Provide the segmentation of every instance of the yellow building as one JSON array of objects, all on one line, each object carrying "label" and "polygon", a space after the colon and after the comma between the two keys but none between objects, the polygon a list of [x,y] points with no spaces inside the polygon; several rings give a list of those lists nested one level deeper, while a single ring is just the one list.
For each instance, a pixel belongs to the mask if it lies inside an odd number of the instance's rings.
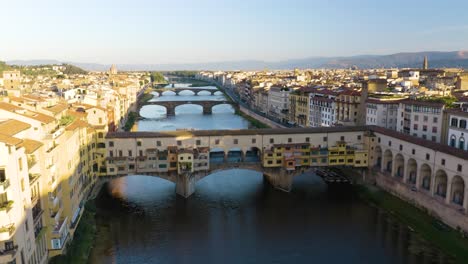
[{"label": "yellow building", "polygon": [[289,122],[293,123],[299,126],[304,127],[309,126],[309,118],[310,110],[309,95],[312,89],[308,88],[301,88],[289,94]]},{"label": "yellow building", "polygon": [[309,143],[279,144],[275,144],[272,148],[264,151],[262,165],[267,168],[281,167],[287,170],[294,170],[298,167],[323,166],[341,166],[364,167],[368,167],[368,157],[367,150],[354,148],[346,145],[346,142],[342,141],[338,141],[336,146],[325,148],[311,146]]}]

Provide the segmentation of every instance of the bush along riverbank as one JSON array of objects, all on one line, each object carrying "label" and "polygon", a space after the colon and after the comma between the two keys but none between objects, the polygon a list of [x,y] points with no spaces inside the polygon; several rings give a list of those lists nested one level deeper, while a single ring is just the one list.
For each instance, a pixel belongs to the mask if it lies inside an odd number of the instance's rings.
[{"label": "bush along riverbank", "polygon": [[76,230],[75,230],[73,239],[70,245],[69,244],[65,255],[61,255],[51,258],[49,262],[51,264],[84,264],[88,263],[89,254],[94,244],[96,231],[96,219],[95,221],[96,208],[94,200],[89,200],[85,205],[83,214]]},{"label": "bush along riverbank", "polygon": [[459,230],[455,230],[449,227],[422,210],[395,196],[375,186],[363,185],[355,185],[354,188],[357,192],[360,198],[374,206],[382,209],[394,217],[407,225],[424,239],[432,244],[451,257],[457,263],[468,263],[468,238],[462,234]]}]

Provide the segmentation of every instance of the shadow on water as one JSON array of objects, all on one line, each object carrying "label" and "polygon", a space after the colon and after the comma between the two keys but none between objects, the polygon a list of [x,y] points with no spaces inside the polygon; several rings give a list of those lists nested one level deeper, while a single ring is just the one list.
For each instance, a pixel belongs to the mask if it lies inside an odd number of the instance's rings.
[{"label": "shadow on water", "polygon": [[349,186],[328,186],[314,175],[302,175],[295,178],[292,193],[286,193],[276,190],[264,181],[261,173],[245,170],[229,170],[210,175],[197,183],[195,194],[188,199],[175,196],[175,184],[155,177],[133,176],[114,180],[103,189],[97,199],[98,213],[98,237],[90,259],[90,263],[368,263],[447,263],[446,259],[440,252],[423,242],[406,227],[380,210],[369,206],[358,199]]}]

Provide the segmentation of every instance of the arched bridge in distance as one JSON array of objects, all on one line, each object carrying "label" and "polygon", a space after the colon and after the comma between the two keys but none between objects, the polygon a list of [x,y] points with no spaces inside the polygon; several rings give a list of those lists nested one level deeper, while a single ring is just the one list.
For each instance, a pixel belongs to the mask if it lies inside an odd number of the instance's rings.
[{"label": "arched bridge in distance", "polygon": [[212,108],[217,105],[227,104],[231,105],[235,108],[238,107],[237,103],[231,102],[233,101],[221,100],[212,100],[196,101],[182,100],[180,101],[150,101],[145,103],[144,105],[157,105],[165,107],[166,109],[167,116],[174,116],[175,114],[175,108],[178,106],[188,104],[200,105],[203,109],[203,114],[212,114]]},{"label": "arched bridge in distance", "polygon": [[174,92],[177,96],[181,93],[179,92],[188,91],[193,92],[195,96],[198,96],[200,92],[208,92],[212,96],[216,94],[216,92],[220,92],[222,95],[222,92],[221,91],[217,89],[199,88],[162,88],[158,89],[156,89],[152,90],[156,93],[158,93],[159,96],[163,96],[163,93],[166,92]]}]

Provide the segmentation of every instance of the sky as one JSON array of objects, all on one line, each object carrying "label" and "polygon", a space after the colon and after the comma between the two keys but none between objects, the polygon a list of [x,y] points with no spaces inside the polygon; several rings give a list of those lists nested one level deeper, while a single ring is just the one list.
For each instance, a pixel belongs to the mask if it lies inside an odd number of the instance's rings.
[{"label": "sky", "polygon": [[400,52],[468,50],[468,0],[399,0],[387,1],[363,0],[165,0],[0,0],[0,60],[56,59],[62,61],[127,64],[143,64],[188,63],[250,60],[274,61],[299,58],[330,56],[346,56],[368,54],[388,54]]}]

